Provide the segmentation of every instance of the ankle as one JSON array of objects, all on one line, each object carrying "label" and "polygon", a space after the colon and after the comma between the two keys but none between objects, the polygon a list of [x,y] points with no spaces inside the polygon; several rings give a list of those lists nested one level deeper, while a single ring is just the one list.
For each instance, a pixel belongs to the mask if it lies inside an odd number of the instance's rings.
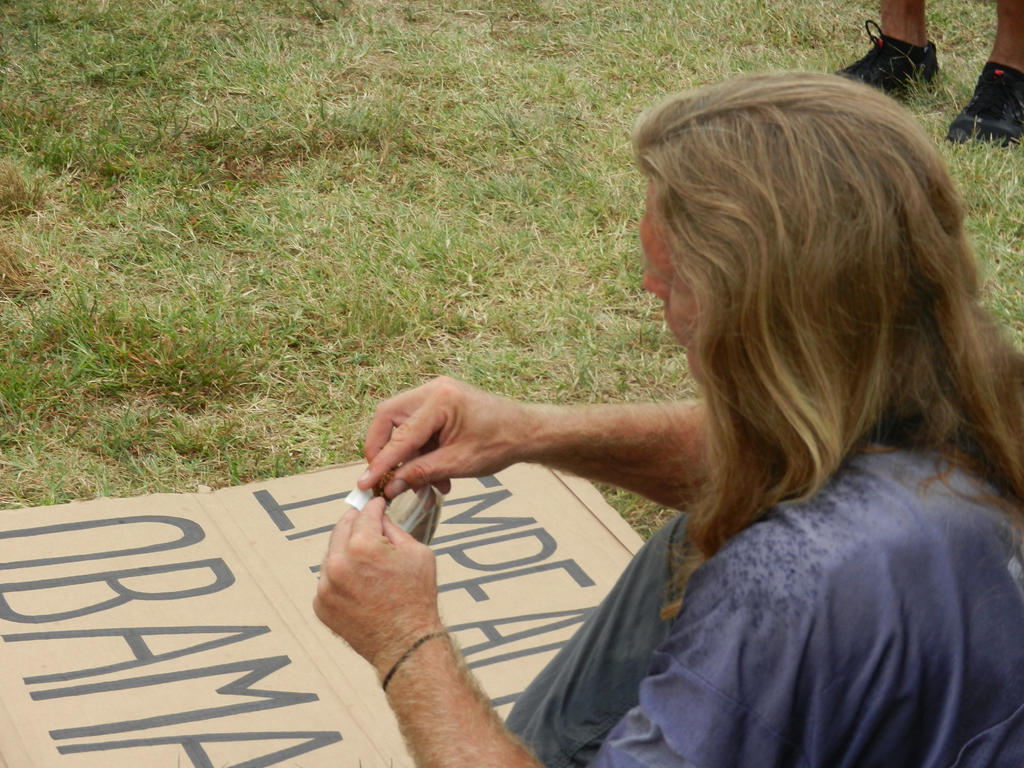
[{"label": "ankle", "polygon": [[923,7],[921,13],[912,13],[908,14],[904,12],[894,13],[883,6],[880,20],[883,33],[886,39],[895,39],[920,48],[925,47],[928,43],[927,27],[923,13]]},{"label": "ankle", "polygon": [[1010,75],[1012,80],[1016,81],[1020,81],[1024,80],[1024,69],[1012,66],[999,62],[989,60],[985,65],[982,71],[982,76],[988,73],[999,74],[1001,75],[1006,74]]},{"label": "ankle", "polygon": [[929,44],[926,40],[921,46],[889,35],[883,32],[882,37],[885,44],[891,47],[899,53],[906,56],[916,62],[920,61],[926,54]]}]

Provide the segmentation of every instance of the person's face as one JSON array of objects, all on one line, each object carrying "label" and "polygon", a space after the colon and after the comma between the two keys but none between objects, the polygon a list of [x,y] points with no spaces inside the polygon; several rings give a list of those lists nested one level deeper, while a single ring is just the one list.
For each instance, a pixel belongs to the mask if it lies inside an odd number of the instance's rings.
[{"label": "person's face", "polygon": [[[666,325],[684,348],[688,348],[694,335],[698,319],[697,302],[691,287],[677,275],[673,267],[668,242],[664,234],[663,225],[654,210],[652,196],[652,185],[648,185],[645,212],[640,223],[639,232],[643,255],[643,287],[663,301]],[[691,369],[694,373],[694,362],[687,354]]]}]

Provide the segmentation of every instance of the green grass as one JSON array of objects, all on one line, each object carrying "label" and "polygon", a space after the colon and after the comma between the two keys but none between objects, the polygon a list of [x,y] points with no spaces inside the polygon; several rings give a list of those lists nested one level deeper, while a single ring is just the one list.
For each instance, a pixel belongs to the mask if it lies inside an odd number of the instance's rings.
[{"label": "green grass", "polygon": [[[462,3],[307,0],[107,3],[70,0],[0,0],[0,506],[39,505],[98,495],[124,495],[234,484],[360,458],[362,433],[378,400],[441,372],[517,397],[556,402],[663,399],[693,392],[684,361],[665,333],[657,303],[640,293],[636,226],[643,184],[631,165],[628,133],[638,113],[661,95],[746,71],[834,70],[867,51],[862,21],[879,13],[873,4],[689,0],[657,3],[518,0]],[[969,97],[995,28],[992,4],[941,0],[928,8],[943,68],[936,89],[912,95],[908,104],[946,154],[970,211],[970,230],[988,279],[987,301],[1020,341],[1024,336],[1024,153],[944,144],[946,125]],[[610,500],[643,532],[659,513],[630,495],[608,492]]]}]

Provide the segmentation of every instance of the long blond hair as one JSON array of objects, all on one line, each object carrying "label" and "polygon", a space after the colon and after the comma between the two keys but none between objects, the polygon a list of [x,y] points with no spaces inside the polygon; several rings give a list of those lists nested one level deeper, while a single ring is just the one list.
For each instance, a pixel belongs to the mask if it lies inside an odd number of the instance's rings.
[{"label": "long blond hair", "polygon": [[778,501],[810,498],[851,452],[873,445],[933,450],[995,487],[1009,513],[1024,523],[1024,361],[978,304],[978,271],[964,232],[961,204],[934,144],[905,110],[875,90],[832,75],[764,75],[746,77],[667,99],[641,116],[633,135],[636,160],[653,185],[652,207],[667,232],[677,274],[690,285],[698,301],[699,319],[693,343],[709,418],[710,473],[704,494],[690,510],[688,537],[706,559]]}]

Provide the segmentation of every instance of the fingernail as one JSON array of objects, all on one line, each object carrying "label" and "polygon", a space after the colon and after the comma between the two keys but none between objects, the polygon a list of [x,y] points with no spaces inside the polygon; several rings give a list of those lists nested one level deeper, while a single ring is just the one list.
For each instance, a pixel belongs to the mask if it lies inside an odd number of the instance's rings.
[{"label": "fingernail", "polygon": [[403,479],[396,479],[391,482],[388,487],[389,496],[393,498],[407,490],[408,490],[409,486]]},{"label": "fingernail", "polygon": [[357,485],[359,485],[368,482],[370,478],[370,473],[368,469],[357,479]]}]

